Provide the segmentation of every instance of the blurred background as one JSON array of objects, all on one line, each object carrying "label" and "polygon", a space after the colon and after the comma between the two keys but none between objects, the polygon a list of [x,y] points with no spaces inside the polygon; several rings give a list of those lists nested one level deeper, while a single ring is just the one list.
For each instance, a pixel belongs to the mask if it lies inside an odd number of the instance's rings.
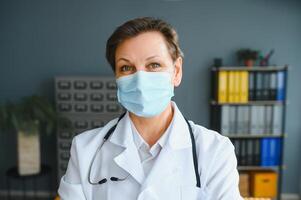
[{"label": "blurred background", "polygon": [[[64,172],[69,157],[70,139],[84,130],[100,126],[123,111],[116,101],[116,89],[113,72],[105,59],[105,42],[116,27],[129,19],[145,16],[159,17],[171,23],[179,34],[180,45],[185,55],[183,66],[184,71],[182,84],[175,92],[175,101],[186,117],[203,126],[214,129],[225,135],[229,135],[236,147],[241,176],[241,192],[246,196],[253,196],[277,199],[300,199],[301,191],[301,113],[301,94],[300,90],[301,60],[301,0],[230,0],[226,1],[206,0],[138,0],[84,1],[32,0],[28,1],[16,0],[0,0],[0,101],[2,116],[0,134],[0,199],[18,198],[26,195],[31,200],[35,195],[44,199],[53,199],[56,194],[60,178]],[[267,128],[253,131],[239,129],[243,123],[252,129],[251,113],[259,119],[257,123]],[[231,99],[231,84],[238,86],[245,96],[237,89],[238,99]],[[247,116],[244,122],[231,121],[231,107],[237,120],[240,114]],[[281,124],[277,131],[273,131],[273,125]],[[7,117],[4,113],[10,113],[15,119]],[[73,123],[62,123],[64,118]],[[239,106],[246,108],[241,114]],[[232,71],[241,73],[233,75]],[[37,126],[37,118],[41,126]],[[268,95],[264,96],[266,90]]]}]

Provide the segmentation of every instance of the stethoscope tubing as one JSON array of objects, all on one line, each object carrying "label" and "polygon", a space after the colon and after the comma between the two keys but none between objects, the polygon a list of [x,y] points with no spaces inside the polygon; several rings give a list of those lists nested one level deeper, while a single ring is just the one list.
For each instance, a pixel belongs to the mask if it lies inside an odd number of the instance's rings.
[{"label": "stethoscope tubing", "polygon": [[[100,145],[93,156],[92,161],[89,167],[88,178],[88,182],[92,185],[97,185],[102,184],[107,182],[107,178],[104,178],[97,182],[95,182],[91,181],[91,169],[93,164],[95,160],[95,158],[98,153],[103,146],[104,144],[113,133],[115,130],[120,120],[125,116],[126,112],[124,112],[118,119],[117,123],[109,129],[109,130],[104,137],[101,144]],[[186,118],[185,119],[189,129],[192,146],[192,151],[194,168],[196,179],[196,186],[200,188],[201,186],[200,181],[200,177],[198,169],[198,162],[196,148],[195,139],[193,133],[192,128],[190,124]],[[127,176],[123,178],[111,177],[110,178],[111,181],[123,181],[127,179],[129,175],[129,173]]]}]

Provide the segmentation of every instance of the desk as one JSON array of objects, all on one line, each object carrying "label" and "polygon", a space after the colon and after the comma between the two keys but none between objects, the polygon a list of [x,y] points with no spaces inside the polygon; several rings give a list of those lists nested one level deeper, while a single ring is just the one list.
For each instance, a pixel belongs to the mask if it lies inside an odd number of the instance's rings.
[{"label": "desk", "polygon": [[41,170],[39,173],[30,175],[19,175],[17,167],[13,167],[8,169],[5,174],[6,178],[7,190],[7,198],[10,200],[11,198],[11,182],[14,178],[15,179],[22,182],[22,188],[23,192],[22,199],[25,199],[26,195],[26,182],[31,180],[33,183],[33,190],[34,194],[33,195],[34,199],[36,199],[36,182],[37,178],[44,176],[48,176],[49,181],[48,186],[51,192],[52,190],[52,170],[50,166],[42,164],[41,166]]}]

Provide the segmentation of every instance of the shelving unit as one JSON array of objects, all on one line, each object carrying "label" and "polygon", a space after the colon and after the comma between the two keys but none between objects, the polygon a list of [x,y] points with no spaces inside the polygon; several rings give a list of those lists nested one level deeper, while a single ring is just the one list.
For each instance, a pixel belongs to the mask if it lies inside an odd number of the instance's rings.
[{"label": "shelving unit", "polygon": [[[287,100],[286,96],[288,73],[288,65],[284,66],[273,66],[263,67],[259,66],[251,67],[231,66],[211,67],[211,91],[210,112],[211,116],[210,123],[211,129],[215,130],[224,135],[230,138],[236,148],[240,148],[236,145],[240,144],[241,148],[244,148],[245,153],[244,157],[236,153],[239,164],[242,159],[247,160],[252,160],[252,165],[238,165],[239,172],[273,171],[277,173],[278,178],[277,185],[277,195],[274,199],[280,200],[282,181],[283,161],[284,140],[287,136],[285,125]],[[263,153],[262,149],[264,141],[275,140],[279,141],[279,147],[280,151],[278,163],[277,165],[264,166],[263,161],[265,157],[262,157]],[[241,85],[237,85],[239,82],[234,83],[229,72],[243,72],[248,76],[247,80],[248,94],[240,93],[240,95],[247,95],[245,96],[241,96],[241,100],[235,101],[228,95],[238,95],[233,93],[233,87],[240,87],[241,91],[243,91],[246,84],[246,78],[240,78],[245,82],[241,82]],[[262,88],[263,86],[265,90],[267,85],[260,86],[260,83],[268,83],[272,85],[275,84],[279,87],[281,86],[280,81],[282,81],[283,90],[282,99],[279,99],[273,88],[269,90],[269,98],[264,97],[256,98],[257,93],[256,89]],[[257,122],[262,123],[256,109],[253,107],[262,107],[264,114],[264,127],[271,127],[263,130],[265,131],[256,132],[254,126],[254,119],[252,116],[258,117]],[[281,133],[280,131],[276,134],[274,133],[275,123],[275,113],[276,106],[282,109],[281,114]],[[237,125],[239,120],[242,123],[241,115],[237,115],[243,111],[239,111],[240,107],[244,107],[247,118],[247,121],[245,120],[243,125]],[[237,126],[234,131],[230,131],[231,128],[225,126],[233,126],[233,121],[227,117],[231,118],[231,111],[232,113],[232,118],[235,114],[235,126]],[[269,82],[260,80],[260,76],[264,76],[265,73],[268,78]],[[275,78],[270,74],[277,74],[277,84],[273,82]],[[259,147],[254,148],[254,141],[252,144],[252,140],[258,142]],[[250,159],[250,149],[253,150],[252,159]],[[278,77],[279,73],[284,74],[281,79]],[[257,149],[257,153],[254,159],[254,149]],[[261,159],[254,163],[253,160]],[[249,93],[253,96],[250,99]],[[232,112],[230,108],[236,110]],[[259,91],[263,93],[268,91]],[[245,127],[241,128],[243,126],[247,126],[248,128]],[[267,112],[269,108],[271,111]]]}]

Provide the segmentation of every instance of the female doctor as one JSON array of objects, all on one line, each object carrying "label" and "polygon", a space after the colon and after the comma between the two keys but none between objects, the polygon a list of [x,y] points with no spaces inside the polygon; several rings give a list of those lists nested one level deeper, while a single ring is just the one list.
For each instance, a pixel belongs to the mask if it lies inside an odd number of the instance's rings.
[{"label": "female doctor", "polygon": [[162,20],[148,17],[132,19],[119,26],[107,41],[106,52],[106,57],[114,71],[118,88],[117,92],[118,100],[127,111],[118,118],[112,120],[103,127],[86,131],[73,138],[71,149],[71,154],[66,173],[61,179],[58,192],[62,200],[194,200],[242,200],[238,188],[238,182],[237,161],[234,152],[234,148],[229,139],[211,130],[186,120],[177,106],[171,99],[174,94],[174,87],[181,85],[183,54],[179,47],[177,33],[171,25]]}]

